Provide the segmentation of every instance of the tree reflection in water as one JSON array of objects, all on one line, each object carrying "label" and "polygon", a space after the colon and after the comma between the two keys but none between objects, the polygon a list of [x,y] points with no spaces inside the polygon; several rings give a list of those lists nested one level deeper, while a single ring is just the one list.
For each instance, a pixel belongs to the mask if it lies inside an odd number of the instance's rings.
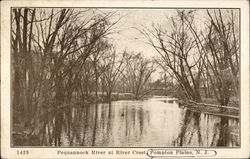
[{"label": "tree reflection in water", "polygon": [[[208,147],[223,146],[239,146],[239,142],[238,134],[233,133],[237,127],[233,126],[236,124],[235,121],[226,117],[219,117],[203,114],[187,109],[183,120],[183,124],[181,128],[181,130],[176,140],[173,142],[175,146],[204,146]],[[229,124],[231,120],[234,124]],[[203,115],[204,119],[202,120],[201,118]],[[215,123],[212,126],[211,123]],[[200,122],[203,121],[202,123]],[[200,130],[202,129],[203,131]],[[194,142],[196,141],[197,143]]]},{"label": "tree reflection in water", "polygon": [[166,146],[203,147],[230,146],[234,147],[239,145],[239,121],[235,119],[225,118],[212,115],[209,115],[184,108],[178,107],[177,103],[168,103],[152,100],[154,101],[120,101],[108,103],[83,105],[67,107],[54,111],[56,113],[48,113],[47,117],[42,122],[42,133],[41,135],[42,141],[39,145],[50,146],[116,146],[120,147],[127,146]]}]

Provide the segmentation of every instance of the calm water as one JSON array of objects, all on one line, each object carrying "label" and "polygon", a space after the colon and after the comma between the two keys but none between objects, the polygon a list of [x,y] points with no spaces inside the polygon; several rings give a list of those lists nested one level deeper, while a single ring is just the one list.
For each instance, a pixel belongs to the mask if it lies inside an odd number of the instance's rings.
[{"label": "calm water", "polygon": [[124,147],[162,147],[189,146],[194,147],[203,146],[207,147],[216,146],[227,146],[234,147],[239,146],[239,123],[237,119],[223,118],[217,116],[194,112],[185,108],[179,107],[175,101],[169,101],[169,98],[165,97],[156,97],[141,101],[115,101],[110,104],[95,104],[70,108],[64,110],[59,112],[47,123],[46,130],[46,136],[49,136],[42,145],[71,146]]}]

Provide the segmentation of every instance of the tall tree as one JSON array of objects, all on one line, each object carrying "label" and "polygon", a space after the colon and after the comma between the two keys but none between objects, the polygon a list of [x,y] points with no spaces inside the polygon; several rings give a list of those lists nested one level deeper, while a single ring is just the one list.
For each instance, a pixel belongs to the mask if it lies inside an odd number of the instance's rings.
[{"label": "tall tree", "polygon": [[125,76],[128,82],[128,83],[127,87],[131,88],[131,93],[133,93],[134,94],[136,99],[138,99],[149,93],[148,83],[152,74],[155,70],[154,63],[145,58],[141,53],[133,54],[130,53],[125,56],[126,64],[127,67],[125,71]]},{"label": "tall tree", "polygon": [[227,105],[229,102],[233,91],[237,96],[239,87],[239,43],[239,31],[237,27],[237,23],[238,19],[237,12],[232,10],[228,12],[224,11],[223,16],[221,10],[207,10],[206,27],[199,34],[196,28],[193,23],[186,18],[187,23],[193,35],[196,39],[196,43],[200,54],[203,54],[202,59],[204,63],[206,73],[204,77],[208,79],[212,89],[216,98],[221,105]]},{"label": "tall tree", "polygon": [[185,17],[189,17],[192,22],[194,21],[194,17],[192,12],[188,12],[184,10],[178,10],[176,16],[174,16],[169,19],[171,26],[171,28],[166,29],[162,26],[153,26],[153,30],[145,29],[139,30],[147,39],[149,44],[157,51],[160,56],[160,60],[157,62],[166,70],[170,70],[174,74],[175,78],[181,86],[185,93],[188,98],[197,101],[201,101],[200,88],[200,80],[203,69],[203,62],[201,59],[202,54],[196,54],[197,50],[195,38],[192,36],[190,30],[187,25],[185,21],[186,21]]}]

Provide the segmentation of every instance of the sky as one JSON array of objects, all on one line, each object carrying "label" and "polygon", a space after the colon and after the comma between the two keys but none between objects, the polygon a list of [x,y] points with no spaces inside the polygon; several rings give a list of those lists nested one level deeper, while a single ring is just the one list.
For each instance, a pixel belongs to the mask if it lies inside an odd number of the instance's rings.
[{"label": "sky", "polygon": [[[176,9],[129,9],[131,10],[125,9],[114,10],[112,11],[116,11],[118,16],[119,16],[123,17],[116,26],[120,31],[118,34],[111,34],[110,38],[114,40],[113,41],[116,45],[118,50],[123,50],[125,49],[137,52],[141,52],[147,57],[157,56],[157,52],[150,46],[145,44],[145,40],[146,40],[139,31],[134,28],[143,28],[141,27],[152,28],[152,24],[156,25],[158,24],[165,28],[171,26],[167,23],[169,23],[168,18],[177,14]],[[206,10],[207,9],[196,9],[195,14],[195,24],[198,30],[204,27],[206,20],[208,17]],[[223,15],[221,16],[226,16],[222,19],[226,19],[228,14],[223,14],[224,12],[226,12],[230,13],[230,10],[222,10]],[[210,10],[211,15],[213,15],[213,10]]]},{"label": "sky", "polygon": [[[166,21],[166,16],[174,15],[173,14],[173,10],[167,12],[161,9],[154,9],[149,10],[141,9],[140,10],[136,9],[137,10],[119,10],[117,14],[118,14],[123,17],[119,22],[117,25],[117,29],[119,29],[119,33],[117,34],[110,34],[112,35],[108,38],[111,38],[116,47],[118,51],[118,52],[122,52],[124,50],[136,52],[141,52],[146,58],[151,59],[154,57],[159,56],[158,54],[153,47],[146,43],[146,39],[145,38],[136,28],[140,29],[141,28],[145,27],[147,28],[151,28],[153,24],[164,24]],[[160,75],[161,69],[157,68],[156,69],[156,70],[152,75],[151,77],[154,81],[160,78],[161,74]]]},{"label": "sky", "polygon": [[[115,29],[119,33],[114,33],[109,35],[108,37],[116,47],[118,52],[122,52],[125,50],[133,52],[141,52],[146,58],[151,59],[154,57],[161,56],[157,52],[153,47],[146,43],[147,41],[145,37],[137,29],[143,28],[152,29],[152,25],[159,25],[165,29],[169,30],[171,26],[168,19],[169,18],[177,14],[177,9],[108,9],[104,9],[100,11],[107,12],[116,12],[116,13],[113,19],[114,21],[118,19],[118,17],[122,17],[120,21],[116,24]],[[195,18],[195,25],[199,32],[205,25],[207,21],[208,17],[207,13],[205,9],[197,9],[194,14]],[[153,75],[153,80],[159,79],[161,70],[157,68],[157,71]],[[223,14],[224,11],[230,13],[230,10],[222,10],[222,16],[226,16],[229,14]],[[213,11],[210,9],[210,11],[213,16]],[[223,17],[224,20],[229,17]]]},{"label": "sky", "polygon": [[[112,34],[109,37],[113,42],[116,46],[117,52],[121,52],[124,50],[136,52],[140,52],[146,57],[150,59],[159,55],[153,47],[146,43],[146,39],[136,28],[140,29],[145,27],[151,29],[153,25],[159,25],[166,28],[163,29],[167,29],[170,27],[168,19],[169,18],[177,14],[176,9],[129,9],[131,10],[123,9],[113,10],[117,12],[117,15],[123,17],[116,26],[120,33]],[[205,27],[205,23],[207,22],[208,17],[207,13],[205,9],[198,9],[195,13],[195,25],[198,32]],[[230,14],[230,10],[222,10],[222,15],[224,20],[228,18],[227,15]],[[154,80],[158,79],[160,75],[160,68],[153,75]],[[213,10],[210,10],[211,15],[213,16]],[[223,13],[227,12],[227,14],[223,14]]]},{"label": "sky", "polygon": [[[116,27],[120,30],[119,34],[112,34],[111,37],[116,45],[118,50],[123,50],[125,49],[129,51],[139,52],[143,52],[144,56],[149,58],[158,55],[156,51],[151,46],[147,45],[144,37],[136,28],[141,29],[139,28],[145,27],[149,28],[154,24],[164,23],[165,20],[166,22],[166,17],[167,13],[162,10],[156,9],[158,10],[146,10],[146,12],[144,8],[144,10],[119,10],[119,12],[122,16],[125,15],[120,21]],[[168,14],[172,14],[169,11]]]},{"label": "sky", "polygon": [[[124,50],[136,52],[141,52],[146,58],[151,59],[154,57],[160,56],[159,55],[153,47],[146,43],[147,40],[145,38],[136,28],[140,29],[145,27],[151,29],[153,24],[154,25],[160,24],[161,25],[166,27],[170,27],[167,23],[167,18],[176,14],[176,10],[172,9],[165,10],[161,9],[136,9],[132,10],[120,10],[116,13],[123,17],[119,22],[116,28],[120,30],[118,34],[112,34],[108,37],[112,39],[112,40],[115,45],[118,52],[122,52]],[[152,75],[151,77],[154,81],[160,78],[162,70],[163,69],[157,68],[156,69],[156,70]]]}]

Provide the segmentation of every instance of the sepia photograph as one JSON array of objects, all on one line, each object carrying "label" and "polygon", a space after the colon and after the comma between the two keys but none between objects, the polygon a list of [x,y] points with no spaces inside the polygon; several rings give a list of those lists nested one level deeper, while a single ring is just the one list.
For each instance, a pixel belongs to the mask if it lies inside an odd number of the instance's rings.
[{"label": "sepia photograph", "polygon": [[240,62],[241,58],[240,35],[240,8],[171,8],[115,7],[75,7],[12,7],[10,11],[11,20],[10,47],[11,88],[10,127],[11,147],[137,147],[192,147],[237,148],[241,147],[240,84]]}]

